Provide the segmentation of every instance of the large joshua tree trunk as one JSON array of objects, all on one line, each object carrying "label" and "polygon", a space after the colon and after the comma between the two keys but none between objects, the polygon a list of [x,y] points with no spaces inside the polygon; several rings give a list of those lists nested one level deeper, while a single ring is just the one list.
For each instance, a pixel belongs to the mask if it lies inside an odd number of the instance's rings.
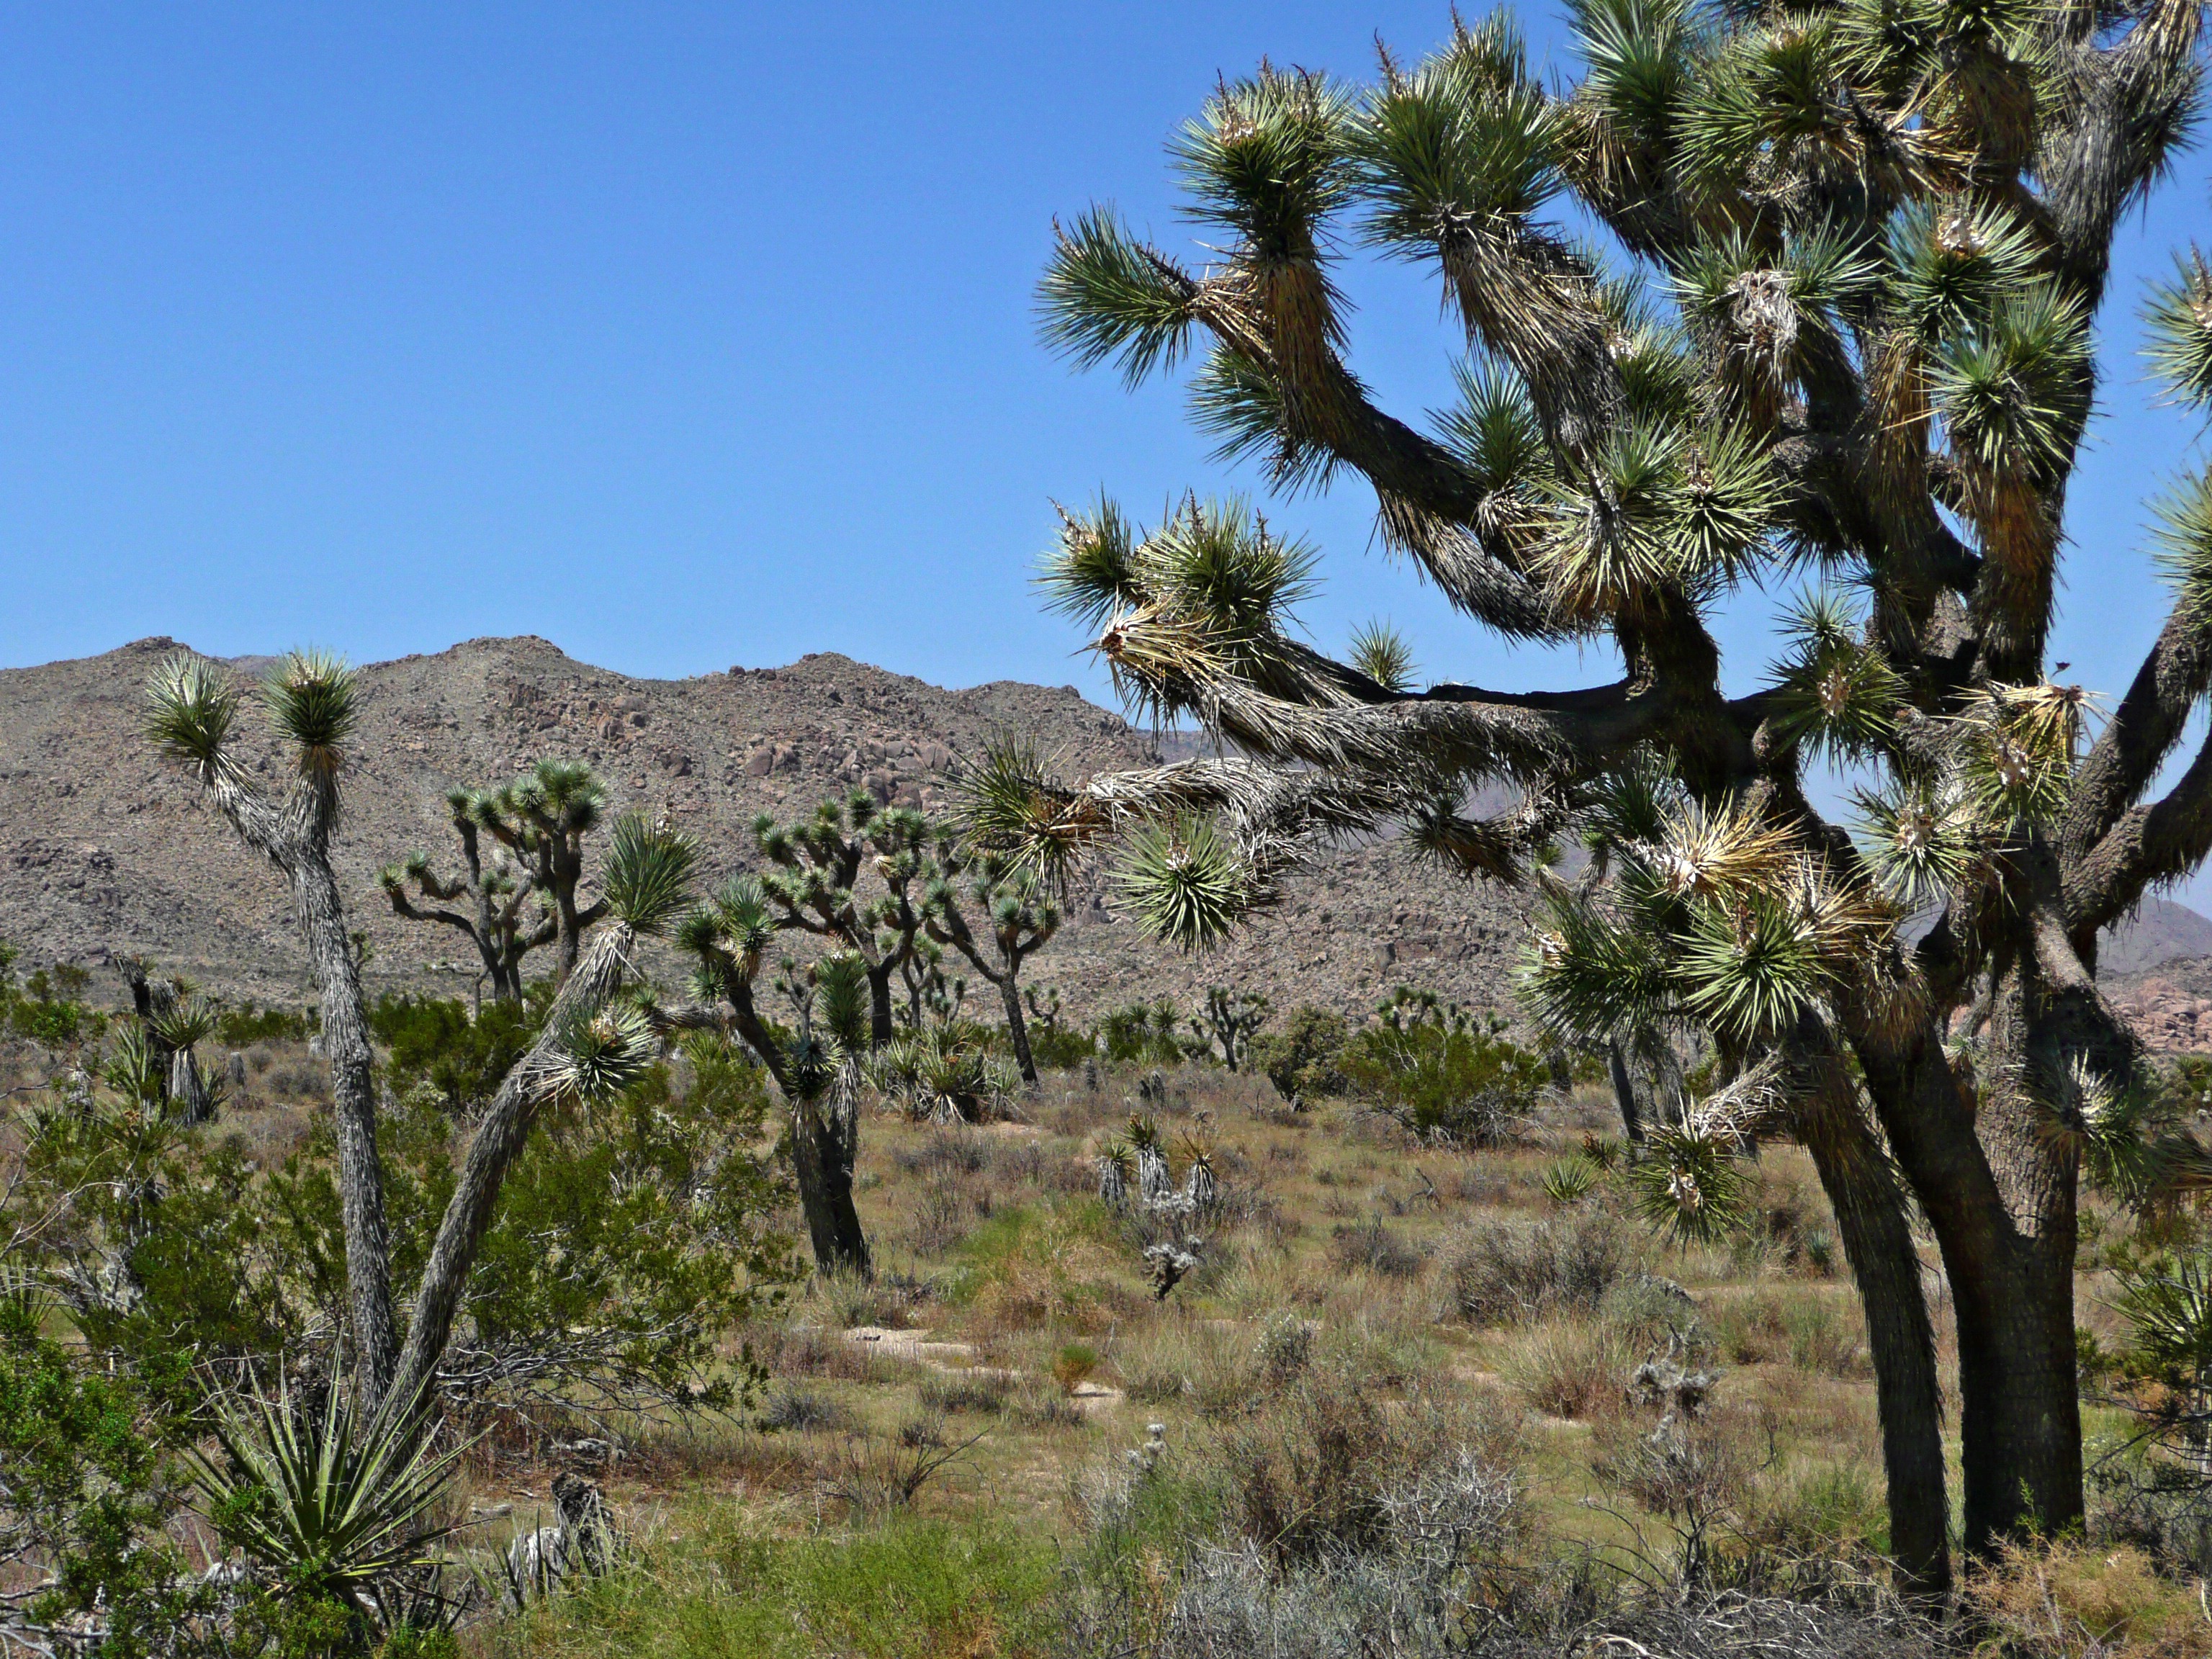
[{"label": "large joshua tree trunk", "polygon": [[1862,1299],[1876,1382],[1891,1524],[1891,1553],[1915,1591],[1933,1595],[1948,1588],[1948,1504],[1936,1344],[1903,1193],[1886,1155],[1861,1115],[1851,1081],[1821,1033],[1820,1062],[1792,1118],[1798,1137],[1814,1161]]},{"label": "large joshua tree trunk", "polygon": [[446,1349],[475,1260],[494,1218],[504,1176],[525,1148],[537,1115],[550,1098],[566,1031],[617,995],[631,969],[629,952],[635,937],[628,925],[617,921],[602,933],[558,994],[540,1036],[503,1079],[473,1139],[417,1286],[406,1343],[396,1371],[398,1398],[413,1399],[428,1386]]},{"label": "large joshua tree trunk", "polygon": [[866,975],[870,997],[870,1045],[879,1048],[893,1041],[895,1032],[892,978],[903,960],[903,953],[895,951],[869,963]]},{"label": "large joshua tree trunk", "polygon": [[866,1276],[872,1268],[866,1235],[853,1196],[855,1149],[846,1125],[850,1113],[836,1104],[825,1114],[820,1102],[793,1102],[791,1115],[792,1140],[797,1184],[817,1268],[825,1273],[846,1272]]},{"label": "large joshua tree trunk", "polygon": [[996,981],[1007,1022],[1010,1041],[1021,1075],[1026,1084],[1036,1085],[1039,1079],[1026,1030],[1025,1020],[1015,974],[1008,972]]}]

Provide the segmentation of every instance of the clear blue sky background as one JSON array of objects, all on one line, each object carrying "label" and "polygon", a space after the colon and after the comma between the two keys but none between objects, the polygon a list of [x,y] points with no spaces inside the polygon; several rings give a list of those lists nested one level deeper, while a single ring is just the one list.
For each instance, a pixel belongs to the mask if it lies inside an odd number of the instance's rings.
[{"label": "clear blue sky background", "polygon": [[[1403,54],[1426,49],[1449,27],[1443,3],[1176,4],[33,6],[0,7],[0,665],[34,664],[164,632],[224,655],[313,641],[372,660],[488,634],[538,632],[580,658],[636,674],[678,675],[834,649],[950,684],[1014,678],[1104,686],[1027,586],[1059,498],[1111,489],[1148,516],[1182,487],[1261,489],[1210,465],[1170,384],[1127,395],[1111,374],[1074,375],[1036,345],[1030,299],[1054,215],[1106,198],[1165,240],[1184,242],[1161,145],[1214,82],[1261,58],[1366,76],[1377,31]],[[2162,611],[2144,548],[2144,500],[2194,453],[2195,428],[2149,401],[2133,356],[2139,283],[2207,221],[2207,164],[2195,154],[2124,234],[2106,325],[2101,414],[2072,508],[2059,655],[2094,689],[2123,689]],[[1599,654],[1507,649],[1459,623],[1370,542],[1370,495],[1344,485],[1273,509],[1326,550],[1327,589],[1308,614],[1324,647],[1377,613],[1411,633],[1425,671],[1510,689],[1611,672]],[[1354,258],[1355,367],[1402,413],[1446,402],[1455,335],[1419,272]],[[1771,595],[1737,601],[1723,630],[1735,685],[1759,677]],[[1558,74],[1572,69],[1555,16],[1528,14],[1534,55]]]}]

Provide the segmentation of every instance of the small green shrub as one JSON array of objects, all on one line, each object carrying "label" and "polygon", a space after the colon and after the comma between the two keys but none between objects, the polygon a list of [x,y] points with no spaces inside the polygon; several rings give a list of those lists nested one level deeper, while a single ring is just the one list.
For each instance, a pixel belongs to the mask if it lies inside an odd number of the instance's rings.
[{"label": "small green shrub", "polygon": [[404,1095],[417,1083],[428,1083],[451,1112],[461,1112],[489,1100],[517,1060],[527,1050],[542,1024],[548,1000],[542,993],[529,1004],[495,1000],[471,1020],[467,1005],[459,1000],[386,994],[378,999],[368,1015],[372,1035],[389,1049],[391,1081],[395,1093]]},{"label": "small green shrub", "polygon": [[1265,1074],[1285,1101],[1302,1103],[1342,1094],[1348,1085],[1337,1062],[1350,1036],[1346,1018],[1334,1012],[1306,1005],[1294,1011],[1278,1030],[1261,1033],[1251,1040],[1249,1066]]},{"label": "small green shrub", "polygon": [[1414,1003],[1409,1018],[1402,1003],[1386,1005],[1382,1017],[1359,1030],[1336,1061],[1353,1095],[1371,1103],[1415,1132],[1479,1146],[1492,1145],[1509,1138],[1530,1114],[1551,1073],[1542,1057],[1504,1038],[1497,1022],[1480,1029],[1457,1011],[1440,1012],[1431,1003]]}]

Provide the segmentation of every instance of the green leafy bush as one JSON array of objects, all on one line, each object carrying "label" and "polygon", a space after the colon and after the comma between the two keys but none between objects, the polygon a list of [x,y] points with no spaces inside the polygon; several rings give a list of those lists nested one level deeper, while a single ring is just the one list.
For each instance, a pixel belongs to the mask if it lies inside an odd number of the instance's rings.
[{"label": "green leafy bush", "polygon": [[379,998],[368,1016],[372,1035],[388,1048],[391,1080],[395,1093],[405,1094],[417,1083],[428,1082],[451,1111],[461,1111],[490,1099],[508,1071],[535,1039],[550,1003],[549,988],[538,988],[527,1004],[494,1000],[471,1020],[468,1006],[461,1000],[386,994]]},{"label": "green leafy bush", "polygon": [[261,1009],[250,999],[234,1007],[222,1007],[216,1018],[216,1034],[224,1043],[234,1048],[265,1042],[306,1042],[319,1029],[319,1021],[315,1010]]},{"label": "green leafy bush", "polygon": [[1483,1146],[1505,1139],[1532,1111],[1551,1072],[1542,1057],[1502,1036],[1502,1022],[1479,1027],[1458,1009],[1439,1009],[1433,997],[1407,996],[1402,992],[1352,1037],[1335,1061],[1354,1095],[1379,1107],[1412,1130]]},{"label": "green leafy bush", "polygon": [[1309,1006],[1294,1010],[1279,1030],[1261,1033],[1251,1039],[1249,1067],[1263,1072],[1285,1100],[1302,1102],[1343,1093],[1348,1085],[1338,1062],[1350,1036],[1347,1021],[1335,1012]]}]

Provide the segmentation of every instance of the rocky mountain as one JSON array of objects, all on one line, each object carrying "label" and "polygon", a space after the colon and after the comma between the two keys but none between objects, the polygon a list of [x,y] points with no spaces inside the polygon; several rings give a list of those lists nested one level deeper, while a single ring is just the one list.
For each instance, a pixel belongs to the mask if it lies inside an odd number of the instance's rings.
[{"label": "rocky mountain", "polygon": [[[759,811],[794,817],[856,786],[927,811],[942,802],[944,769],[1003,728],[1028,733],[1069,776],[1146,763],[1160,741],[1074,691],[1003,682],[951,691],[832,655],[677,681],[635,679],[574,661],[543,639],[480,639],[363,669],[362,717],[348,771],[340,870],[355,922],[371,939],[370,988],[467,988],[474,972],[465,940],[392,915],[375,886],[376,870],[419,848],[451,867],[443,794],[456,784],[501,784],[545,756],[586,759],[607,779],[613,804],[665,810],[699,836],[714,878],[755,863],[748,825]],[[143,683],[178,642],[150,638],[93,658],[0,672],[0,937],[21,949],[27,966],[63,960],[93,968],[112,994],[118,982],[103,969],[119,954],[143,954],[231,995],[295,1003],[310,994],[287,893],[272,869],[246,854],[191,784],[159,762],[139,732]],[[1095,870],[1071,894],[1068,924],[1030,972],[1079,1016],[1164,993],[1187,1004],[1209,982],[1265,988],[1281,1007],[1308,1001],[1358,1014],[1401,983],[1513,1016],[1510,978],[1523,933],[1522,895],[1442,877],[1389,842],[1334,851],[1288,884],[1283,903],[1220,953],[1194,960],[1142,940],[1118,913],[1109,878]],[[2160,965],[2212,955],[2212,921],[2155,899],[2107,939],[2102,958],[2160,1045],[2212,1048],[2212,975]],[[279,782],[273,749],[256,759],[264,779]],[[1194,751],[1192,739],[1169,735],[1171,757]],[[257,673],[268,659],[240,659],[237,672]]]},{"label": "rocky mountain", "polygon": [[[375,886],[375,871],[419,848],[451,867],[444,792],[457,784],[499,785],[546,756],[589,760],[608,781],[613,805],[665,809],[701,838],[713,878],[754,863],[748,824],[761,810],[795,817],[856,785],[927,810],[942,799],[941,769],[1003,727],[1030,734],[1070,776],[1146,762],[1152,739],[1068,689],[1001,683],[951,691],[832,655],[677,681],[637,680],[574,661],[544,640],[486,639],[364,668],[362,724],[350,749],[339,869],[355,924],[370,935],[369,988],[469,987],[467,942],[445,930],[393,917]],[[0,936],[22,949],[27,966],[63,959],[90,967],[112,992],[114,957],[143,952],[226,994],[292,1002],[309,994],[287,892],[271,868],[246,854],[191,784],[158,761],[139,732],[143,682],[178,643],[151,638],[94,658],[0,672]],[[1342,851],[1291,885],[1285,902],[1230,949],[1196,961],[1142,942],[1116,913],[1109,882],[1096,872],[1071,896],[1069,924],[1030,971],[1080,1017],[1141,997],[1169,994],[1187,1003],[1207,982],[1266,988],[1280,1006],[1310,1001],[1359,1012],[1401,981],[1510,1013],[1506,977],[1518,951],[1520,908],[1513,895],[1442,878],[1387,843]],[[257,760],[264,779],[280,782],[272,750]]]}]

